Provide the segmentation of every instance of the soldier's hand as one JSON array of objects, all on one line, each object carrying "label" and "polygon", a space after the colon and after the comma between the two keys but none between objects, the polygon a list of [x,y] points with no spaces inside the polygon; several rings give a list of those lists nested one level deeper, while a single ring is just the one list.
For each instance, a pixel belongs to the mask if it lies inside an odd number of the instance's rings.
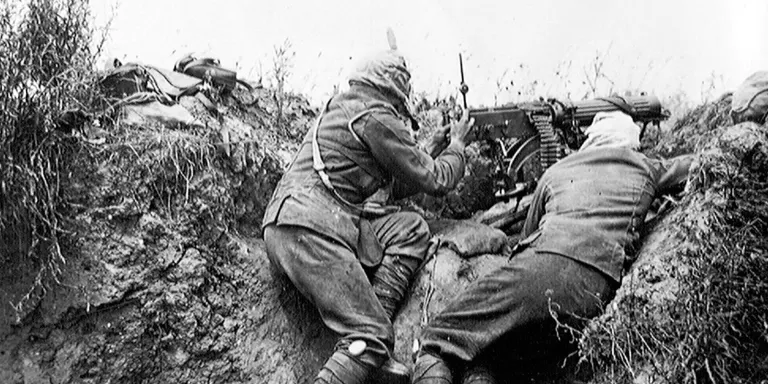
[{"label": "soldier's hand", "polygon": [[468,110],[464,110],[462,116],[460,120],[452,123],[450,131],[451,141],[460,143],[465,146],[470,143],[469,142],[468,138],[474,126],[474,118],[470,119]]},{"label": "soldier's hand", "polygon": [[433,144],[439,147],[443,148],[448,145],[451,137],[450,134],[451,128],[451,124],[447,124],[447,125],[440,127],[435,130],[431,139]]},{"label": "soldier's hand", "polygon": [[429,141],[425,146],[425,150],[432,158],[436,158],[450,143],[450,132],[451,124],[446,125],[441,127],[436,128]]}]

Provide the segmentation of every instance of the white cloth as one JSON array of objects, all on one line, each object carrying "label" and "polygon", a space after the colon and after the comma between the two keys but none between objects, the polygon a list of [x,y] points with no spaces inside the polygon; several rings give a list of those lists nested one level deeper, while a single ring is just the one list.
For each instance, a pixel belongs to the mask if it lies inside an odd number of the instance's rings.
[{"label": "white cloth", "polygon": [[411,85],[410,81],[411,77],[405,58],[399,51],[393,50],[385,50],[377,53],[372,56],[365,58],[359,62],[349,76],[349,83],[358,82],[373,87],[384,93],[395,96],[402,104],[401,106],[405,109],[406,117],[413,118],[414,107],[410,104]]},{"label": "white cloth", "polygon": [[600,112],[595,115],[592,125],[586,129],[585,133],[588,137],[579,150],[598,148],[618,148],[623,147],[637,150],[640,146],[640,128],[628,114],[618,111],[612,112]]},{"label": "white cloth", "polygon": [[411,90],[410,80],[411,76],[404,57],[398,51],[392,50],[386,50],[361,60],[349,76],[349,81],[355,81],[372,86],[382,91],[394,95],[399,99],[404,102],[408,100]]},{"label": "white cloth", "polygon": [[122,106],[123,114],[121,123],[130,125],[141,126],[152,123],[159,123],[169,125],[176,125],[180,124],[188,126],[200,127],[204,127],[204,124],[193,116],[189,111],[179,104],[169,106],[156,101],[152,101],[144,104],[129,104]]}]

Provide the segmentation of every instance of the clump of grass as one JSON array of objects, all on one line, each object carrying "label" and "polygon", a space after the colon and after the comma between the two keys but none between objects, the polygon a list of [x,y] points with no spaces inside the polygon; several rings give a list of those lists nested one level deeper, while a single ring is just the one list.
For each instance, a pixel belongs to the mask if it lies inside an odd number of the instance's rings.
[{"label": "clump of grass", "polygon": [[686,112],[675,121],[671,129],[661,132],[654,146],[645,151],[649,155],[668,158],[683,154],[692,153],[696,146],[707,134],[716,128],[731,125],[732,121],[730,117],[731,99],[730,94],[726,94],[714,102],[703,104]]},{"label": "clump of grass", "polygon": [[699,115],[689,115],[687,127],[705,123],[698,127],[706,133],[696,143],[697,161],[691,171],[687,195],[680,203],[681,207],[671,219],[670,232],[680,234],[675,250],[670,250],[673,260],[670,273],[677,281],[677,288],[664,300],[643,302],[641,293],[636,299],[617,300],[610,316],[595,320],[580,339],[580,354],[598,374],[595,382],[727,383],[756,383],[768,376],[768,240],[768,201],[765,197],[768,190],[768,130],[751,123],[728,128],[725,118],[728,112],[716,103],[699,109]]},{"label": "clump of grass", "polygon": [[150,210],[156,210],[171,217],[178,208],[182,208],[189,202],[193,183],[199,182],[198,177],[205,173],[208,177],[215,177],[216,173],[212,168],[217,152],[210,138],[191,132],[169,129],[159,125],[149,125],[138,127],[118,125],[111,139],[96,152],[96,158],[103,159],[107,165],[113,167],[113,193],[119,193],[123,201],[132,201],[135,207],[125,207],[124,212],[141,213]]},{"label": "clump of grass", "polygon": [[11,266],[35,266],[39,268],[35,282],[25,297],[16,306],[18,310],[34,291],[44,288],[44,281],[50,277],[56,278],[60,265],[65,262],[58,239],[63,233],[61,216],[58,212],[63,200],[61,185],[69,170],[69,159],[81,150],[81,144],[71,136],[56,130],[57,120],[65,111],[79,109],[87,112],[100,103],[101,97],[96,89],[92,68],[100,46],[93,47],[89,9],[87,0],[33,0],[23,3],[6,0],[0,0],[0,260],[6,270]]}]

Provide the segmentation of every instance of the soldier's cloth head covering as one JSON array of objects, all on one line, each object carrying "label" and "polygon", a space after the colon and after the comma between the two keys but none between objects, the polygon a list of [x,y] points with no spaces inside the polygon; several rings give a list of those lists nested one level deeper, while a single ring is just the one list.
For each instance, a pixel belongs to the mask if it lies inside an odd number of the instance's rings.
[{"label": "soldier's cloth head covering", "polygon": [[357,82],[373,87],[386,94],[396,97],[400,102],[407,103],[409,99],[411,88],[410,82],[411,76],[404,57],[397,50],[385,50],[377,53],[360,61],[350,75],[349,78],[350,83]]},{"label": "soldier's cloth head covering", "polygon": [[414,130],[418,130],[418,124],[415,119],[410,101],[411,87],[411,75],[404,56],[397,49],[397,44],[392,30],[388,29],[387,33],[390,49],[379,52],[363,59],[359,62],[351,73],[348,80],[350,84],[359,83],[372,87],[387,95],[396,99],[397,103],[395,107],[410,119]]},{"label": "soldier's cloth head covering", "polygon": [[618,111],[612,112],[600,112],[595,115],[592,125],[587,128],[585,132],[587,138],[579,150],[599,148],[627,148],[637,150],[640,146],[640,128],[628,114]]}]

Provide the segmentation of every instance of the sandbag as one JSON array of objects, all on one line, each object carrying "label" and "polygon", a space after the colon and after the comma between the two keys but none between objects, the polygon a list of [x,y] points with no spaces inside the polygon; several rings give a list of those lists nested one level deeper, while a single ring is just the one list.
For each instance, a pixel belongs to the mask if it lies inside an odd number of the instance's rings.
[{"label": "sandbag", "polygon": [[167,95],[176,100],[180,97],[197,93],[202,85],[202,80],[185,74],[154,67],[147,67],[147,71],[152,77],[154,81],[152,86],[159,92]]},{"label": "sandbag", "polygon": [[180,105],[176,104],[172,105],[166,105],[156,101],[142,104],[131,104],[123,106],[123,114],[121,122],[124,124],[143,126],[149,123],[159,123],[169,125],[203,126],[203,124],[198,120],[186,109]]},{"label": "sandbag", "polygon": [[764,123],[768,114],[768,71],[758,71],[750,76],[737,88],[732,97],[731,114],[734,123],[750,121],[760,124]]},{"label": "sandbag", "polygon": [[118,66],[112,69],[101,79],[100,83],[107,97],[122,99],[141,93],[155,93],[157,98],[168,103],[174,102],[182,95],[194,95],[200,91],[203,81],[197,78],[181,73],[166,70],[137,63],[131,63],[121,64],[117,62]]},{"label": "sandbag", "polygon": [[441,245],[449,248],[464,258],[470,258],[478,255],[507,253],[511,245],[506,234],[502,231],[484,224],[469,220],[454,220],[445,219],[441,220],[428,222],[432,236],[438,237],[441,241]]},{"label": "sandbag", "polygon": [[127,63],[113,68],[100,80],[100,84],[106,96],[112,98],[122,99],[133,94],[148,91],[149,75],[144,67],[135,63]]}]

